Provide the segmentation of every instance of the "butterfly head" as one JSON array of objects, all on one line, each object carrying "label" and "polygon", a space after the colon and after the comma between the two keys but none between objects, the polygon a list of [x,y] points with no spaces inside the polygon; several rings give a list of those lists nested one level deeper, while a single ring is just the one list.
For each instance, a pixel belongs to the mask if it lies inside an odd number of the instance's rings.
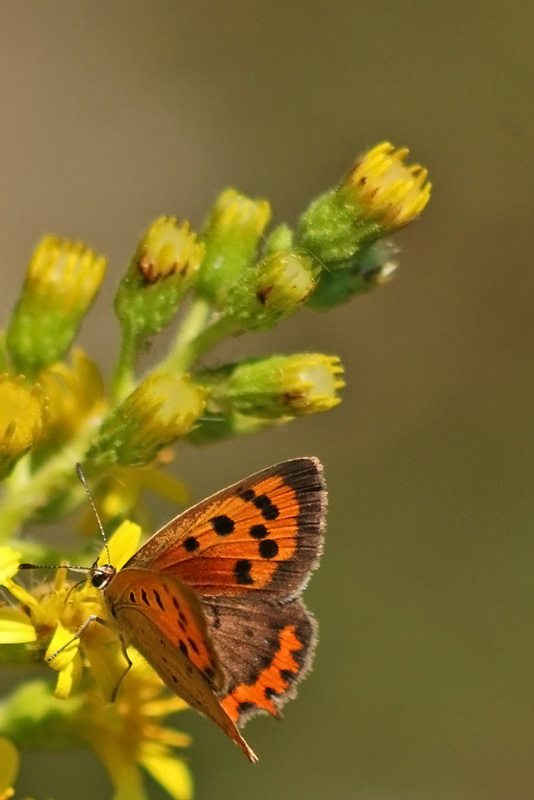
[{"label": "butterfly head", "polygon": [[99,565],[96,561],[90,569],[89,580],[93,587],[101,590],[105,590],[115,575],[116,573],[116,568],[109,564]]}]

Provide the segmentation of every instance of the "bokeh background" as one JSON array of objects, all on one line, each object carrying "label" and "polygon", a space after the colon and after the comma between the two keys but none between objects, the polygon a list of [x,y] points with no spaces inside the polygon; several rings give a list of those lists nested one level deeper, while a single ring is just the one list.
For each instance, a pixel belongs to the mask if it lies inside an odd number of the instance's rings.
[{"label": "bokeh background", "polygon": [[[261,717],[245,731],[261,760],[253,769],[213,726],[188,711],[179,722],[195,735],[191,755],[199,798],[276,800],[491,800],[532,798],[534,779],[534,682],[533,313],[533,5],[525,2],[365,2],[358,0],[175,2],[168,0],[47,2],[3,0],[2,10],[0,158],[1,303],[4,318],[14,301],[30,251],[45,231],[83,239],[110,257],[108,280],[82,331],[82,343],[108,373],[118,342],[111,304],[114,287],[142,230],[161,212],[189,218],[198,227],[217,192],[228,185],[271,199],[275,220],[293,222],[312,196],[338,180],[359,152],[385,139],[411,148],[411,158],[429,167],[434,186],[433,199],[420,220],[395,238],[402,249],[402,269],[394,283],[323,316],[304,312],[271,333],[231,341],[224,357],[311,349],[341,355],[349,379],[342,404],[334,411],[261,436],[197,450],[181,449],[175,468],[198,498],[275,461],[311,453],[323,459],[330,489],[330,514],[324,561],[305,594],[322,627],[315,668],[281,723]],[[101,765],[86,754],[26,754],[19,792],[37,798],[108,797],[110,789]],[[155,525],[177,509],[154,507]]]}]

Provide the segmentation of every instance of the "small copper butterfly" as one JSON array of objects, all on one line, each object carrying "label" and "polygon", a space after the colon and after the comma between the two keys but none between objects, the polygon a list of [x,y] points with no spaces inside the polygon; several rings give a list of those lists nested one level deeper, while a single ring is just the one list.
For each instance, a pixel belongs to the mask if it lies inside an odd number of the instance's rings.
[{"label": "small copper butterfly", "polygon": [[299,597],[321,553],[326,506],[326,491],[320,462],[314,458],[299,458],[279,463],[217,493],[179,515],[153,535],[118,572],[111,564],[91,567],[90,582],[102,591],[105,605],[124,643],[135,647],[173,691],[218,725],[253,762],[258,759],[237,729],[257,712],[268,712],[276,716],[283,704],[295,694],[296,686],[310,668],[317,634],[316,624]]}]

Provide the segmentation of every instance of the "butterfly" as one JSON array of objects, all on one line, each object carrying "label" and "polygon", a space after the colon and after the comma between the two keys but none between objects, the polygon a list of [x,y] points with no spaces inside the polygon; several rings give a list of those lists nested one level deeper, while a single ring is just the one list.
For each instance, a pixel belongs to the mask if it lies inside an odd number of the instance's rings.
[{"label": "butterfly", "polygon": [[258,759],[238,730],[252,715],[263,711],[277,716],[283,704],[295,694],[296,687],[311,666],[317,635],[317,625],[299,597],[321,554],[326,507],[326,491],[320,462],[314,458],[297,458],[267,468],[217,493],[179,515],[154,534],[118,572],[111,564],[93,565],[88,576],[93,586],[101,590],[108,613],[124,644],[134,646],[151,665],[171,690],[221,728],[254,763]]}]

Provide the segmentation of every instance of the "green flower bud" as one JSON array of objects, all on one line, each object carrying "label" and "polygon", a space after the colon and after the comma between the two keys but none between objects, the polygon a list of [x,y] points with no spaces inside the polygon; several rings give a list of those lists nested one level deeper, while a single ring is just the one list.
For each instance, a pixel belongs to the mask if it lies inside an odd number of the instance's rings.
[{"label": "green flower bud", "polygon": [[29,388],[25,386],[23,375],[16,378],[3,374],[0,378],[0,477],[4,477],[18,460],[23,455],[40,439],[44,431],[47,418],[48,405],[47,401],[38,385]]},{"label": "green flower bud", "polygon": [[196,241],[196,235],[190,231],[189,223],[179,224],[175,218],[161,217],[153,223],[143,237],[126,273],[120,282],[115,298],[115,310],[124,330],[138,341],[160,332],[173,318],[186,292],[193,280],[204,254],[204,246]]},{"label": "green flower bud", "polygon": [[339,265],[335,271],[322,270],[315,291],[308,302],[309,307],[319,311],[327,310],[350,300],[354,295],[369,291],[391,281],[395,275],[398,267],[397,249],[389,240],[379,240],[368,248],[358,253],[352,261],[345,264],[343,268]]},{"label": "green flower bud", "polygon": [[163,448],[170,445],[189,431],[204,411],[206,390],[192,383],[188,376],[183,375],[175,377],[169,374],[155,372],[142,381],[139,385],[103,423],[97,440],[87,454],[87,460],[95,467],[104,467],[116,463],[122,466],[137,466],[152,462]]},{"label": "green flower bud", "polygon": [[311,252],[324,267],[334,270],[352,260],[358,252],[376,240],[406,225],[419,215],[429,200],[431,184],[426,182],[428,171],[417,165],[407,166],[402,163],[409,151],[405,148],[395,151],[392,145],[386,142],[372,149],[358,160],[346,179],[338,187],[323,194],[310,205],[301,218],[295,242]]},{"label": "green flower bud", "polygon": [[204,370],[195,379],[210,392],[208,412],[229,415],[233,412],[260,418],[275,418],[302,416],[328,410],[340,402],[337,391],[345,385],[342,379],[343,369],[338,358],[315,353],[306,353],[287,356],[278,355],[247,361],[213,370]]},{"label": "green flower bud", "polygon": [[206,247],[206,253],[200,269],[197,284],[198,292],[220,308],[224,308],[226,300],[234,285],[240,281],[244,271],[254,262],[258,246],[264,230],[270,219],[270,204],[265,200],[253,200],[232,189],[227,189],[219,197],[208,220],[202,239]]},{"label": "green flower bud", "polygon": [[21,295],[14,310],[7,331],[7,348],[17,369],[26,375],[33,374],[43,367],[64,357],[76,335],[82,319],[95,298],[105,272],[106,260],[80,242],[74,242],[47,235],[39,243],[31,260]]},{"label": "green flower bud", "polygon": [[294,233],[292,229],[285,224],[281,224],[272,231],[267,240],[266,247],[266,254],[268,255],[276,252],[293,250],[294,242]]},{"label": "green flower bud", "polygon": [[292,252],[278,252],[266,258],[255,267],[250,269],[240,284],[236,285],[231,295],[228,299],[227,314],[237,321],[246,330],[256,330],[270,328],[292,314],[306,302],[314,290],[318,268],[314,266],[312,259],[302,253]]}]

